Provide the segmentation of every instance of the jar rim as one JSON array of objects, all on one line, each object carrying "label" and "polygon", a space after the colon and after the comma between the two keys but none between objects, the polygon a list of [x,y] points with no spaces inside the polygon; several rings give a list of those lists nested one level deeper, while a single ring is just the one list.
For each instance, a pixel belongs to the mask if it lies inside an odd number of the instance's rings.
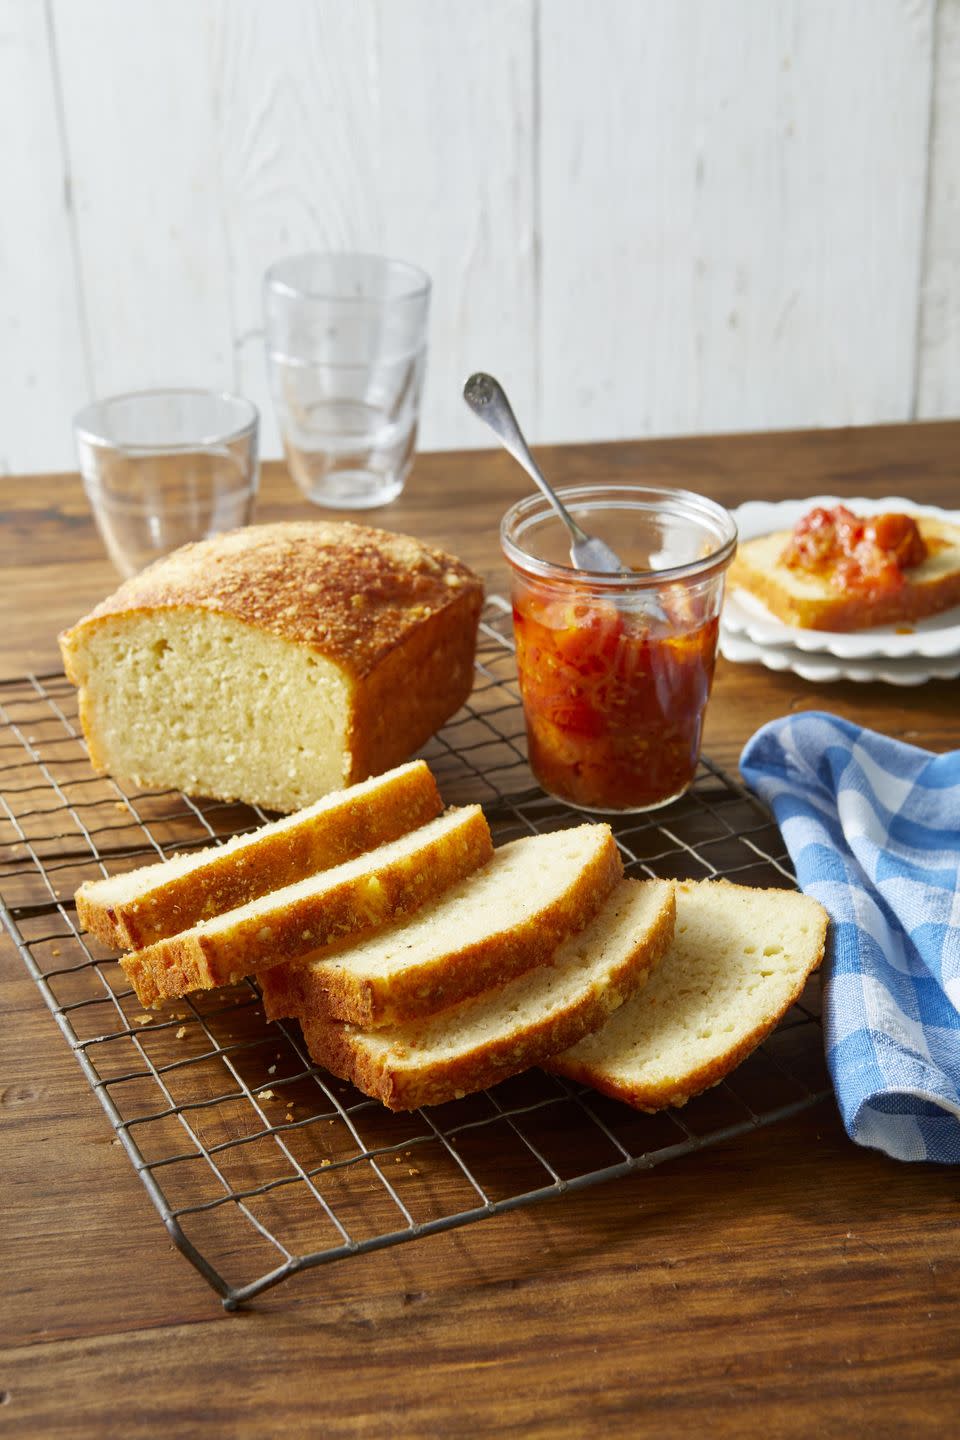
[{"label": "jar rim", "polygon": [[656,570],[636,570],[614,573],[584,570],[540,558],[522,547],[522,535],[532,524],[553,512],[549,500],[538,492],[525,496],[506,511],[500,525],[501,548],[512,566],[524,573],[568,583],[584,576],[592,587],[613,591],[651,587],[696,577],[700,578],[729,564],[736,549],[738,536],[736,523],[728,510],[708,497],[683,489],[593,482],[556,488],[556,493],[570,511],[576,513],[578,502],[607,500],[609,508],[638,509],[648,511],[672,510],[674,514],[707,524],[723,537],[716,548],[692,561]]}]

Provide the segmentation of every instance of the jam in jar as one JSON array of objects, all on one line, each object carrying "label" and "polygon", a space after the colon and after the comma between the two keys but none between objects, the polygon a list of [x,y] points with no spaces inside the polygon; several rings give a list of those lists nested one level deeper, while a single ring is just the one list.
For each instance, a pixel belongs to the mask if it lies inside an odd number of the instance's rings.
[{"label": "jam in jar", "polygon": [[[545,790],[577,807],[599,811],[648,810],[678,798],[693,781],[699,757],[705,710],[713,678],[723,577],[735,544],[735,530],[728,514],[708,501],[680,492],[639,491],[639,487],[605,487],[603,493],[617,492],[619,511],[606,534],[624,561],[636,553],[678,563],[638,568],[611,577],[581,572],[525,552],[518,540],[546,550],[542,537],[513,534],[504,520],[504,548],[512,564],[513,621],[531,770]],[[592,494],[590,512],[576,515],[585,528],[597,530],[597,499]],[[686,500],[706,508],[706,516],[684,512]],[[669,522],[657,512],[670,508]]]}]

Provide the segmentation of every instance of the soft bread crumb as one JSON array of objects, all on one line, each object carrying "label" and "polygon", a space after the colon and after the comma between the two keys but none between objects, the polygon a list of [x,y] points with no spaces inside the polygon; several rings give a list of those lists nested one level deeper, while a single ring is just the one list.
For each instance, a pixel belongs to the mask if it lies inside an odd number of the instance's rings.
[{"label": "soft bread crumb", "polygon": [[[303,1032],[312,1058],[396,1110],[454,1100],[540,1062],[563,1044],[561,1035],[581,1036],[602,1023],[603,1019],[639,987],[661,954],[674,928],[673,882],[623,880],[584,931],[561,944],[548,963],[436,1015],[377,1031],[365,1031],[333,1021],[304,1021]],[[591,956],[587,969],[579,962],[582,949]]]},{"label": "soft bread crumb", "polygon": [[722,1079],[769,1033],[802,990],[808,976],[823,959],[827,914],[815,900],[794,891],[752,889],[723,881],[686,882],[677,886],[677,918],[673,941],[644,990],[633,997],[599,1029],[551,1061],[547,1068],[589,1084],[640,1109],[653,1110],[681,1104]]},{"label": "soft bread crumb", "polygon": [[[463,703],[470,690],[483,583],[464,564],[409,537],[347,523],[314,521],[254,526],[183,547],[132,579],[59,638],[67,673],[79,689],[80,718],[94,768],[154,788],[168,788],[292,812],[347,782],[386,770],[413,752]],[[443,581],[444,572],[457,574],[461,583],[452,591]]]},{"label": "soft bread crumb", "polygon": [[265,972],[262,983],[268,1017],[335,1018],[373,1028],[428,1015],[543,963],[560,942],[589,922],[622,876],[622,866],[609,825],[586,824],[555,832],[525,837],[498,848],[485,866],[410,917],[372,934],[337,954]]}]

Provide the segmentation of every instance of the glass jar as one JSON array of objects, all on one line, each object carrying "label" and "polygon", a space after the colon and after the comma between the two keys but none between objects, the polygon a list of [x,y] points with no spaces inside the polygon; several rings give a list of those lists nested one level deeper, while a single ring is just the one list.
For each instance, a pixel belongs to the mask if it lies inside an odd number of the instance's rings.
[{"label": "glass jar", "polygon": [[627,485],[581,485],[557,491],[584,530],[607,541],[628,568],[615,575],[577,570],[569,562],[569,534],[547,499],[536,493],[512,506],[501,523],[501,544],[511,567],[514,631],[531,769],[545,791],[579,808],[602,812],[645,811],[671,803],[689,787],[697,768],[706,706],[712,684],[725,572],[736,550],[737,528],[726,509],[692,492]]}]

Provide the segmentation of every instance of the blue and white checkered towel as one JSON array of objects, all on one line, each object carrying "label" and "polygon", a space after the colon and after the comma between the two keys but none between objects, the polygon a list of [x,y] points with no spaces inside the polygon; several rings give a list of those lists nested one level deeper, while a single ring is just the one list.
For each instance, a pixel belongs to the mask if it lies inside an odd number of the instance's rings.
[{"label": "blue and white checkered towel", "polygon": [[825,977],[824,1017],[827,1058],[844,1123],[851,1139],[900,1159],[960,1163],[960,750],[938,756],[861,728],[830,714],[809,711],[764,725],[746,745],[740,761],[746,783],[772,807],[804,891],[822,902],[833,920]]}]

